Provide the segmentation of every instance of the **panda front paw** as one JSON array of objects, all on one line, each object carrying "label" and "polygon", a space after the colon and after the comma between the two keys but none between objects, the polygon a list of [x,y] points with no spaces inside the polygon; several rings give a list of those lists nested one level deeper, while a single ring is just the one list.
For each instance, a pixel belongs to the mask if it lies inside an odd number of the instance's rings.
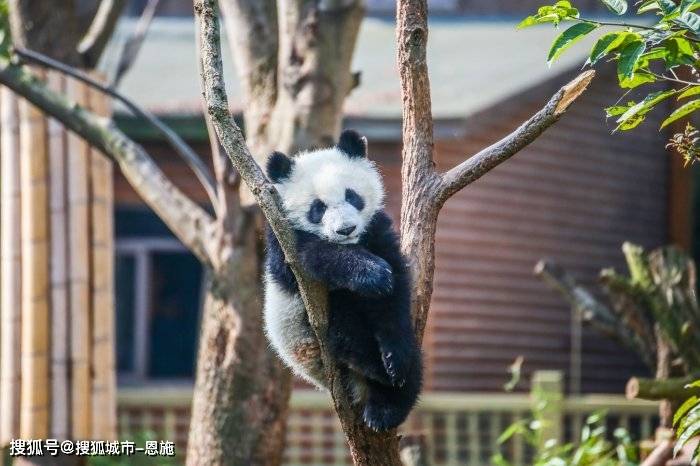
[{"label": "panda front paw", "polygon": [[351,284],[352,290],[364,296],[373,297],[378,297],[390,295],[393,290],[394,281],[393,272],[390,265],[385,261],[377,256],[372,259],[367,260],[363,269],[357,271],[356,278]]}]

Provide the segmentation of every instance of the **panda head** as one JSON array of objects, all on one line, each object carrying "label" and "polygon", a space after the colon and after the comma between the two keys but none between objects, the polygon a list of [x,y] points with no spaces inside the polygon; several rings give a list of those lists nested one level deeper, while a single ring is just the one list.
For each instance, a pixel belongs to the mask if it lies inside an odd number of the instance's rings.
[{"label": "panda head", "polygon": [[279,152],[274,152],[267,161],[267,175],[275,185],[281,196],[288,216],[295,228],[312,233],[331,242],[345,244],[357,243],[375,213],[383,208],[384,191],[381,177],[375,165],[367,159],[367,140],[354,131],[346,130],[341,135],[338,144],[334,147],[301,153],[293,159]]}]

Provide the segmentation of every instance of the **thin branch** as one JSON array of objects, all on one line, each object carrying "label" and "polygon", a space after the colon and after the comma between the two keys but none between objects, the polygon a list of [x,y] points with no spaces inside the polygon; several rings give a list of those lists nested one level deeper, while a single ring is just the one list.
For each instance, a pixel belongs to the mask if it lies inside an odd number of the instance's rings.
[{"label": "thin branch", "polygon": [[149,0],[141,14],[131,35],[125,43],[121,51],[115,75],[112,81],[112,87],[117,88],[122,78],[131,68],[145,40],[148,31],[156,13],[160,0]]},{"label": "thin branch", "polygon": [[283,249],[286,259],[297,279],[300,291],[313,325],[325,321],[325,290],[321,293],[308,290],[319,290],[319,285],[301,272],[296,249],[296,240],[290,224],[286,218],[280,196],[273,184],[269,182],[260,167],[255,161],[246,144],[242,133],[229,112],[228,98],[225,90],[220,39],[219,22],[217,17],[215,0],[195,0],[194,6],[198,21],[201,52],[200,56],[201,82],[207,112],[210,116],[220,141],[230,160],[254,196]]},{"label": "thin branch", "polygon": [[198,258],[204,265],[209,266],[208,235],[213,227],[213,220],[208,213],[179,190],[163,173],[144,149],[126,136],[108,119],[102,118],[47,88],[45,84],[24,68],[13,64],[6,59],[0,59],[0,84],[4,85],[36,106],[46,114],[56,119],[87,142],[101,151],[119,165],[122,173],[142,199],[159,215],[172,231]]},{"label": "thin branch", "polygon": [[439,197],[443,202],[464,187],[475,181],[495,167],[504,162],[535,140],[561,117],[573,102],[584,92],[595,75],[595,71],[590,70],[581,74],[558,91],[542,109],[509,135],[492,145],[484,149],[442,175],[442,184]]},{"label": "thin branch", "polygon": [[620,342],[636,352],[651,369],[655,366],[653,349],[629,329],[626,325],[614,312],[596,298],[587,289],[582,286],[562,267],[550,261],[540,260],[534,268],[534,274],[542,279],[552,288],[562,294],[576,312],[580,313],[581,320],[606,336]]},{"label": "thin branch", "polygon": [[97,64],[102,53],[105,47],[112,35],[117,22],[126,4],[126,0],[102,0],[93,20],[87,32],[78,45],[77,49],[82,58],[84,63],[87,68],[94,68]]},{"label": "thin branch", "polygon": [[201,183],[213,205],[217,207],[215,183],[207,167],[201,159],[187,143],[175,132],[151,113],[135,104],[135,103],[112,87],[104,85],[95,80],[87,74],[83,72],[37,52],[17,47],[13,49],[15,56],[26,62],[33,63],[59,71],[84,83],[121,102],[134,114],[146,120],[160,132],[187,164]]}]

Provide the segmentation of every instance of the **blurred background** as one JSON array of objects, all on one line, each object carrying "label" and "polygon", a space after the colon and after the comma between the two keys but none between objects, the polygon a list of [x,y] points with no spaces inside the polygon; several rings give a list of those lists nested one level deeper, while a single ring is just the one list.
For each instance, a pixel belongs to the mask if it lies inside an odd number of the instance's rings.
[{"label": "blurred background", "polygon": [[[693,221],[695,169],[685,169],[663,149],[669,135],[653,130],[611,135],[614,125],[605,121],[602,108],[616,103],[620,96],[613,65],[602,64],[592,85],[561,121],[516,157],[448,201],[440,216],[436,239],[437,263],[432,307],[423,344],[425,356],[425,397],[412,423],[428,435],[432,464],[485,464],[500,449],[495,438],[509,423],[527,417],[531,380],[562,396],[559,428],[563,439],[576,439],[586,416],[600,407],[608,410],[610,425],[625,425],[637,440],[651,435],[658,418],[656,404],[624,401],[625,385],[630,377],[652,375],[639,356],[592,329],[584,328],[565,300],[532,272],[538,260],[549,257],[568,270],[581,284],[594,289],[601,268],[626,269],[621,247],[626,240],[649,249],[672,243],[692,253],[700,231]],[[206,271],[132,188],[117,169],[113,181],[115,342],[117,425],[120,434],[149,430],[173,437],[179,451],[185,452]],[[551,67],[546,66],[546,50],[558,32],[549,26],[516,31],[517,22],[540,6],[535,0],[432,0],[428,53],[435,132],[435,162],[443,171],[513,130],[545,103],[554,92],[580,71],[592,42],[583,40]],[[162,0],[134,63],[118,84],[118,90],[161,118],[209,162],[209,140],[203,117],[197,71],[192,3],[186,0]],[[395,44],[394,1],[368,0],[351,68],[360,73],[359,85],[346,98],[342,127],[355,128],[369,139],[370,157],[380,165],[388,192],[387,209],[398,222],[400,203],[401,103]],[[288,464],[346,464],[344,441],[322,395],[295,380],[285,458]],[[169,178],[187,195],[209,210],[208,197],[182,160],[175,156],[161,134],[117,103],[112,107],[118,128],[146,149]],[[112,77],[119,66],[120,52],[133,32],[148,0],[130,0],[96,69]],[[244,104],[228,45],[224,42],[225,71],[231,106],[240,122]],[[519,440],[505,448],[515,464],[524,464],[532,447]],[[587,16],[607,15],[607,10],[598,0],[580,0],[576,4]],[[520,380],[513,393],[503,394],[509,368],[520,355],[523,365],[516,367]],[[646,125],[658,127],[660,117],[650,116]],[[97,2],[82,1],[82,7],[89,11]]]}]

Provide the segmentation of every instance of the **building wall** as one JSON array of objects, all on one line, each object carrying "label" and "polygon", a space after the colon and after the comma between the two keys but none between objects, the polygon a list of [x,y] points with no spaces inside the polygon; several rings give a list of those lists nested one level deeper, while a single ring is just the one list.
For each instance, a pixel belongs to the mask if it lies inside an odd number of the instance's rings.
[{"label": "building wall", "polygon": [[[665,135],[656,131],[657,122],[651,121],[632,133],[610,135],[612,127],[604,122],[602,108],[615,102],[618,91],[609,75],[594,80],[591,88],[555,126],[528,148],[451,199],[441,213],[436,239],[437,261],[434,298],[425,345],[427,360],[427,387],[437,390],[477,390],[500,391],[508,378],[507,367],[519,354],[525,357],[524,370],[527,377],[535,369],[570,369],[570,310],[566,303],[531,273],[539,258],[551,258],[563,265],[584,283],[592,286],[601,268],[611,266],[624,271],[621,243],[627,240],[652,248],[667,242],[667,156],[664,149]],[[436,141],[436,164],[443,171],[503,136],[535,112],[567,78],[562,76],[515,99],[467,120],[449,137]],[[582,388],[586,392],[620,392],[629,376],[646,372],[636,357],[587,330],[584,335]],[[398,141],[370,141],[370,152],[383,171],[389,195],[387,205],[394,218],[399,219],[400,187],[400,149]],[[188,169],[160,144],[150,142],[146,148],[156,155],[159,165],[188,193],[203,201],[204,196]],[[123,205],[140,202],[126,182],[118,176],[115,185],[117,202]],[[206,154],[205,144],[196,147]]]}]

